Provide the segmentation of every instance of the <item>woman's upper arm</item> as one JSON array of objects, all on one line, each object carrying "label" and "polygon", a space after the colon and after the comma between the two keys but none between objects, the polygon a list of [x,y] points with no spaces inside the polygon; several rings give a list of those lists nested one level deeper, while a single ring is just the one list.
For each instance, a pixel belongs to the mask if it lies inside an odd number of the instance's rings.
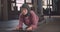
[{"label": "woman's upper arm", "polygon": [[32,21],[34,25],[37,25],[38,21],[37,16],[34,11],[31,11],[32,16],[31,14]]}]

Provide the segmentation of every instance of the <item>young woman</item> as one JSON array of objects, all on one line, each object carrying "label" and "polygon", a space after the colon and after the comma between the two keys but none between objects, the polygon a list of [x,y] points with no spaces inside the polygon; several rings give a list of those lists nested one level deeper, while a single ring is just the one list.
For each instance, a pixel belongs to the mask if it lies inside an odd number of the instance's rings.
[{"label": "young woman", "polygon": [[37,28],[37,26],[39,18],[35,13],[35,12],[30,10],[30,8],[27,4],[23,4],[21,8],[21,12],[19,16],[19,26],[16,28],[20,30],[21,28],[22,30],[23,23],[27,25],[28,26],[26,30],[33,30]]}]

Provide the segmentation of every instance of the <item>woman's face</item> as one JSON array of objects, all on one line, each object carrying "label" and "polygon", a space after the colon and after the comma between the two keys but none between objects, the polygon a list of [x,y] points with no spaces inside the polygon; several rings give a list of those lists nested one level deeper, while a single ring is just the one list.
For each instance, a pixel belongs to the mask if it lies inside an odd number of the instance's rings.
[{"label": "woman's face", "polygon": [[25,15],[28,13],[28,12],[26,8],[22,8],[22,14]]}]

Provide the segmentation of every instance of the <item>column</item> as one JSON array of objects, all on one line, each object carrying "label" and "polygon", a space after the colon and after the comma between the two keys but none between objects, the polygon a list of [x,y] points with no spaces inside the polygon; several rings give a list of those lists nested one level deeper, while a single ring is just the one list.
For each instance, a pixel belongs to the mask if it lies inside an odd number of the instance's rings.
[{"label": "column", "polygon": [[37,2],[38,8],[37,9],[39,16],[43,15],[43,9],[42,5],[43,7],[42,0],[38,0]]},{"label": "column", "polygon": [[59,0],[52,0],[53,2],[53,11],[57,11],[57,1]]},{"label": "column", "polygon": [[6,20],[8,20],[8,5],[7,0],[3,0],[3,18],[4,22]]},{"label": "column", "polygon": [[0,1],[0,21],[1,19],[1,0]]},{"label": "column", "polygon": [[38,8],[37,6],[37,12],[40,19],[39,21],[40,21],[44,20],[43,11],[43,5],[42,0],[37,0],[37,4]]},{"label": "column", "polygon": [[33,7],[36,14],[37,14],[37,0],[33,0]]}]

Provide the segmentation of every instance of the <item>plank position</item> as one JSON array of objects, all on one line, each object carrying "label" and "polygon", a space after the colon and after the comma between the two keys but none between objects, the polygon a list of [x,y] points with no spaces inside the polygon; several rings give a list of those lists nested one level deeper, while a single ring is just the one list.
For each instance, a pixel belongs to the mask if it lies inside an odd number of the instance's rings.
[{"label": "plank position", "polygon": [[33,30],[37,29],[37,26],[39,18],[35,13],[35,12],[31,10],[29,6],[27,4],[23,4],[21,8],[21,11],[19,12],[21,12],[19,16],[19,24],[16,28],[16,29],[21,30],[23,25],[23,23],[27,25],[28,26],[26,30]]}]

